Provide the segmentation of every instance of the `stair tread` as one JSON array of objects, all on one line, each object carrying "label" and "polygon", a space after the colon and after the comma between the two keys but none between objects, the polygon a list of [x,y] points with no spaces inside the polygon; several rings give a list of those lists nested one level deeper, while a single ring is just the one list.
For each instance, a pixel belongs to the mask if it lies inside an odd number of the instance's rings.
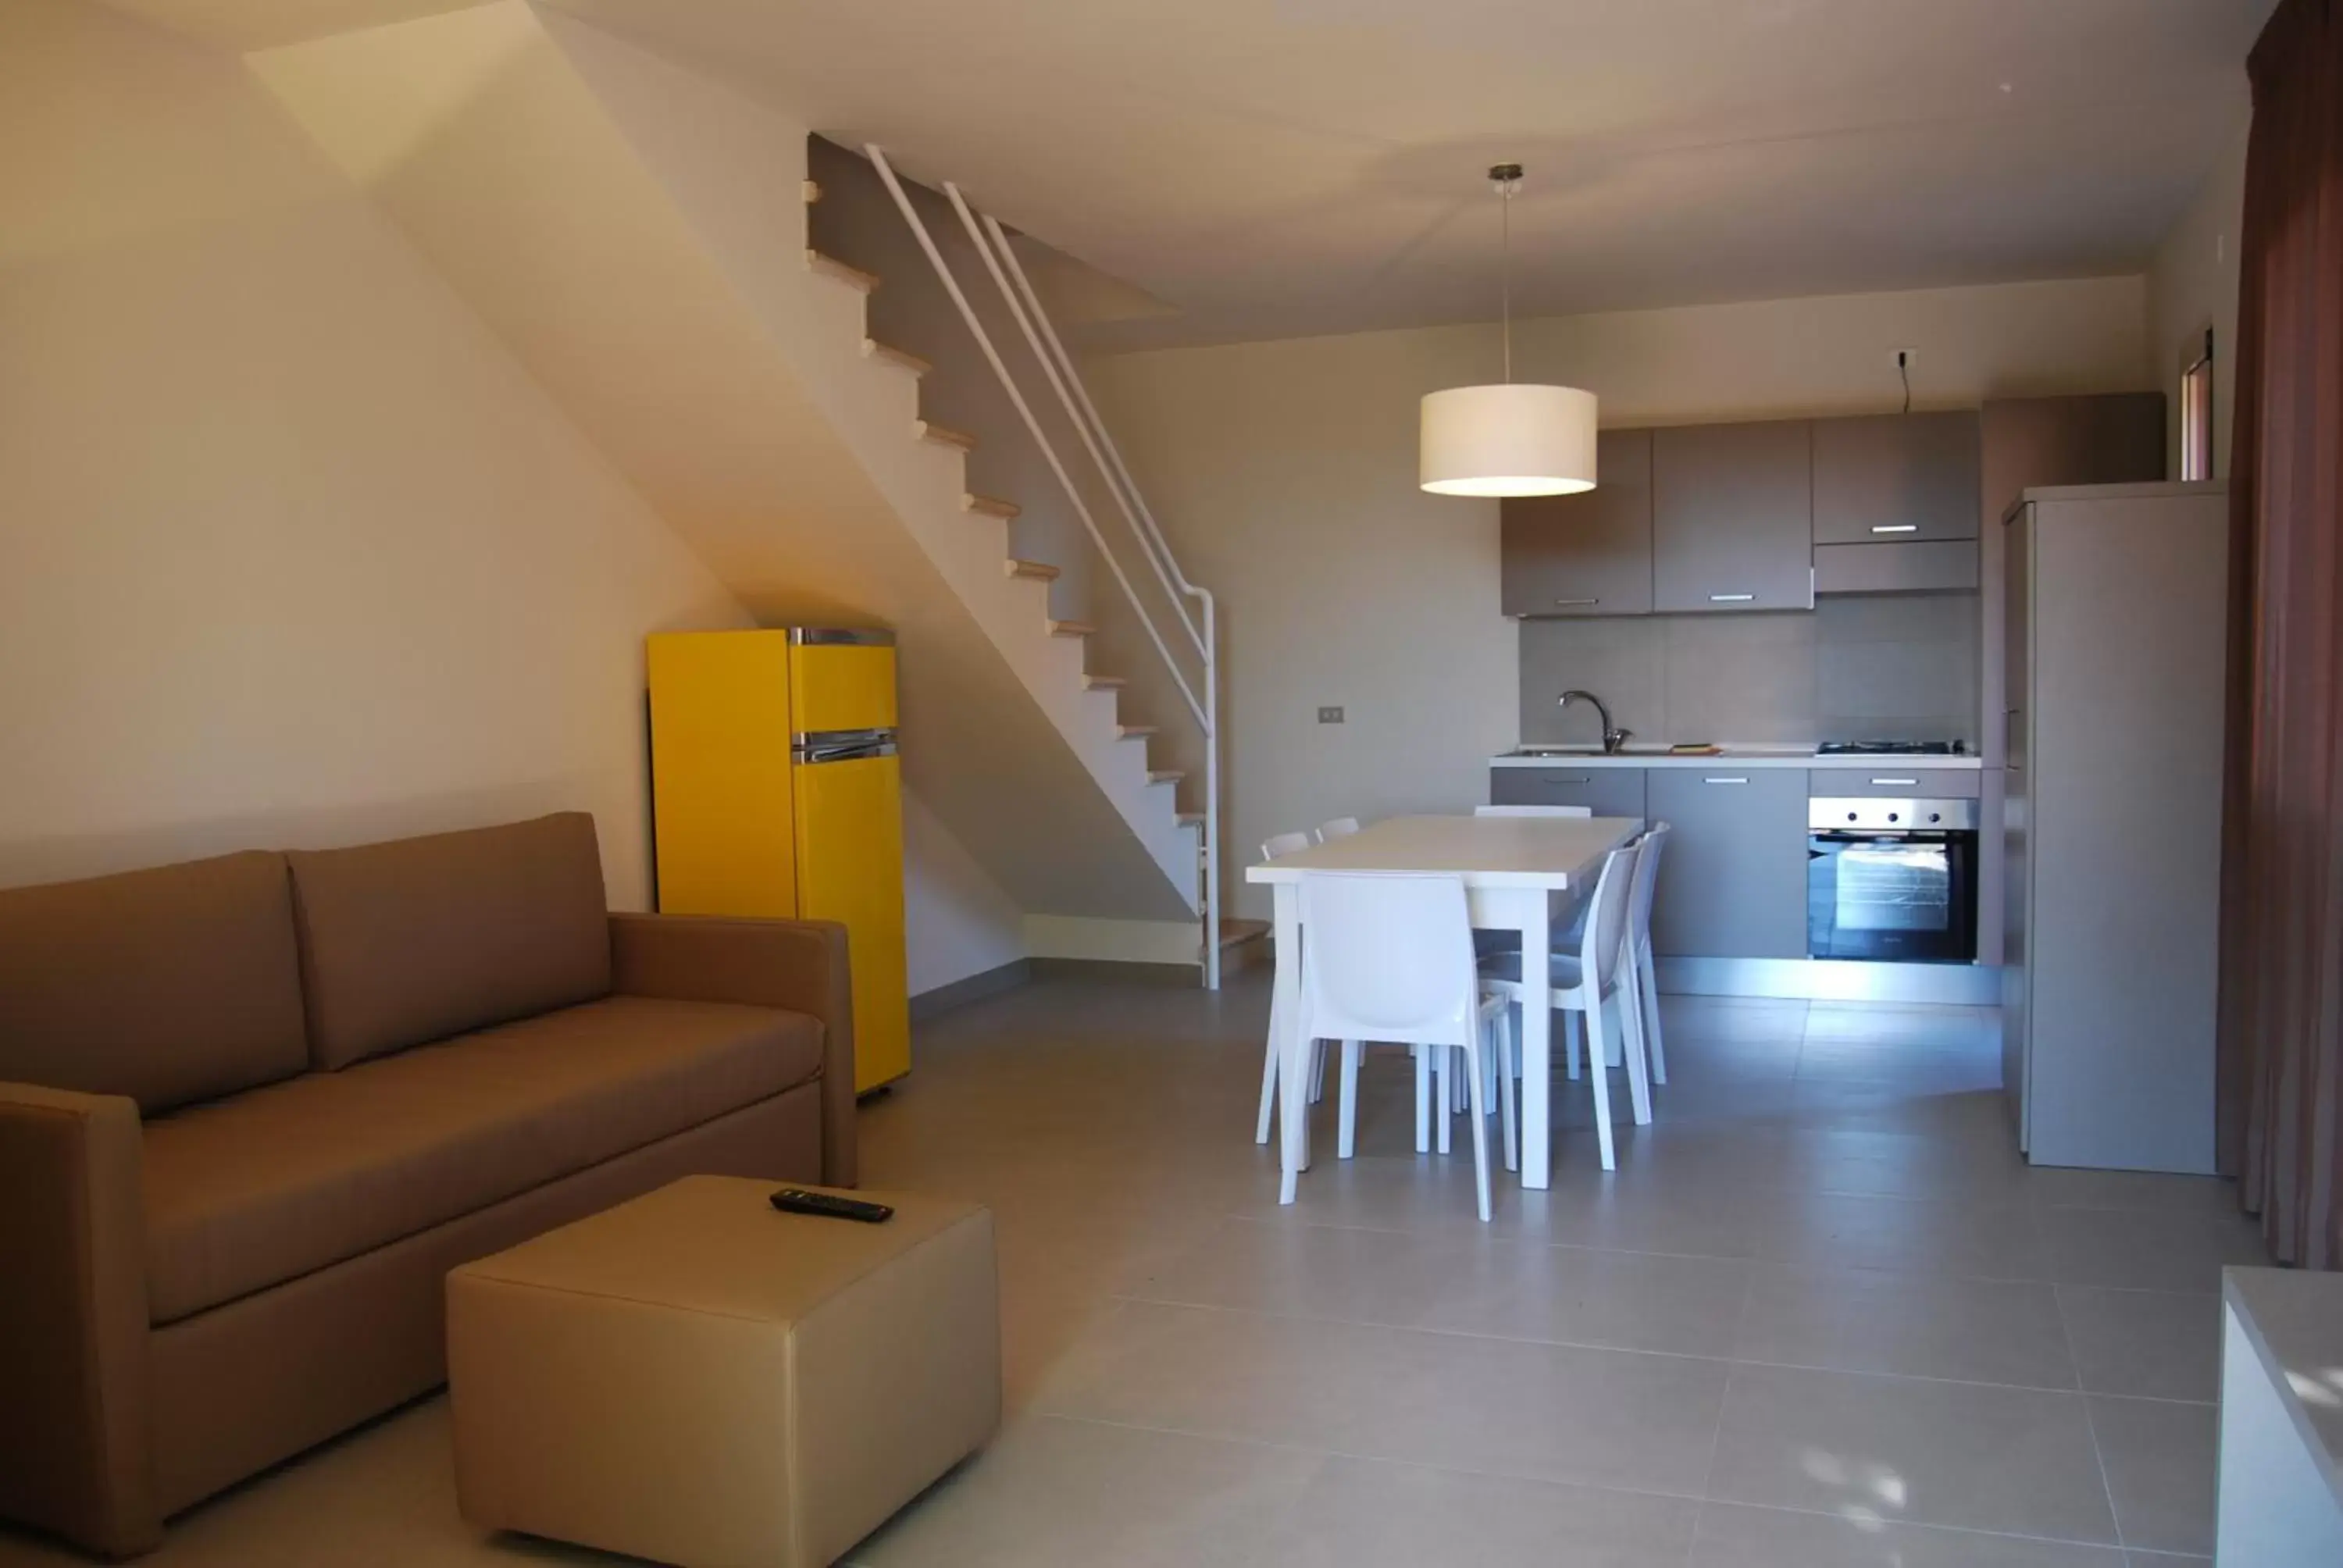
[{"label": "stair tread", "polygon": [[1147,775],[1150,783],[1165,783],[1175,782],[1184,779],[1186,775],[1183,770],[1172,769],[1151,770]]},{"label": "stair tread", "polygon": [[933,370],[932,364],[919,355],[866,337],[861,347],[864,356],[895,364],[917,375],[923,376]]},{"label": "stair tread", "polygon": [[1058,567],[1045,563],[1011,558],[1005,562],[1007,575],[1012,578],[1043,581],[1054,581],[1062,574]]},{"label": "stair tread", "polygon": [[1223,917],[1220,922],[1220,944],[1223,950],[1249,941],[1268,938],[1273,930],[1272,923],[1263,920]]},{"label": "stair tread", "polygon": [[1021,509],[1013,502],[968,492],[963,497],[963,509],[982,515],[1005,519],[1013,519],[1021,514]]},{"label": "stair tread", "polygon": [[1205,813],[1195,811],[1178,812],[1175,817],[1175,820],[1179,825],[1201,827],[1205,823]]},{"label": "stair tread", "polygon": [[1127,678],[1119,676],[1091,675],[1086,674],[1084,678],[1086,686],[1089,689],[1118,689],[1128,686]]},{"label": "stair tread", "polygon": [[880,276],[809,247],[806,253],[808,267],[818,274],[832,277],[858,288],[867,294],[878,288],[881,281]]},{"label": "stair tread", "polygon": [[1065,637],[1086,637],[1095,633],[1096,628],[1092,624],[1080,621],[1053,619],[1047,624],[1051,635]]},{"label": "stair tread", "polygon": [[802,181],[801,191],[803,199],[809,206],[817,203],[822,198],[822,188],[817,181],[809,178]]},{"label": "stair tread", "polygon": [[1118,727],[1119,737],[1125,739],[1150,737],[1159,732],[1159,727],[1151,725],[1130,725]]},{"label": "stair tread", "polygon": [[973,450],[977,444],[977,438],[972,435],[941,424],[922,419],[915,422],[916,433],[920,439],[953,447],[965,452]]}]

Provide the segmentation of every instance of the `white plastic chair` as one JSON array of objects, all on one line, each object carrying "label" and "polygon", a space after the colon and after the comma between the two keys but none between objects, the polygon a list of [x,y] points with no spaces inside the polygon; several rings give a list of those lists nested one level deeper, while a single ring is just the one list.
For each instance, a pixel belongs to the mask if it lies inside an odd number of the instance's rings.
[{"label": "white plastic chair", "polygon": [[[1608,1053],[1602,1004],[1621,992],[1628,948],[1628,910],[1640,849],[1630,846],[1609,852],[1594,890],[1578,954],[1548,954],[1550,1007],[1567,1015],[1565,1027],[1574,1050],[1583,1018],[1602,1166],[1606,1171],[1616,1169],[1607,1074],[1604,1068]],[[1521,951],[1483,958],[1479,964],[1481,983],[1488,993],[1517,1006],[1523,999]],[[1622,1006],[1621,1017],[1629,1040],[1624,1051],[1632,1078],[1641,1077],[1641,1020],[1633,1006]],[[1513,1070],[1513,1030],[1507,1030],[1507,1077]],[[1648,1105],[1647,1092],[1638,1096],[1638,1103]]]},{"label": "white plastic chair", "polygon": [[1476,817],[1546,818],[1591,818],[1594,812],[1590,807],[1564,805],[1484,805],[1474,808]]},{"label": "white plastic chair", "polygon": [[[1501,998],[1484,995],[1475,969],[1465,889],[1460,877],[1365,872],[1311,872],[1302,876],[1300,892],[1305,942],[1302,980],[1302,1038],[1342,1041],[1339,1155],[1348,1157],[1354,1151],[1358,1066],[1363,1040],[1389,1041],[1417,1046],[1418,1141],[1423,1145],[1432,1052],[1464,1051],[1471,1101],[1478,1212],[1484,1223],[1492,1218],[1485,1087],[1486,1042],[1493,1033],[1507,1035],[1508,1009]],[[1285,1172],[1289,1195],[1296,1172]],[[1503,1119],[1512,1141],[1510,1115]]]},{"label": "white plastic chair", "polygon": [[[1277,1046],[1281,1023],[1272,990],[1272,1007],[1257,1119],[1256,1143],[1267,1144],[1271,1138],[1279,1066]],[[1262,845],[1262,858],[1265,861],[1312,848],[1312,840],[1310,833],[1296,831],[1273,835]],[[1314,1102],[1322,1096],[1322,1049],[1313,1049],[1310,1100]]]},{"label": "white plastic chair", "polygon": [[1315,829],[1316,841],[1322,844],[1338,839],[1353,835],[1361,831],[1362,824],[1355,817],[1341,817],[1323,823]]},{"label": "white plastic chair", "polygon": [[1630,903],[1628,940],[1630,944],[1629,982],[1634,989],[1635,1004],[1647,1058],[1646,1070],[1649,1081],[1664,1085],[1667,1081],[1650,925],[1657,872],[1672,825],[1664,820],[1654,823],[1640,839],[1634,889]]}]

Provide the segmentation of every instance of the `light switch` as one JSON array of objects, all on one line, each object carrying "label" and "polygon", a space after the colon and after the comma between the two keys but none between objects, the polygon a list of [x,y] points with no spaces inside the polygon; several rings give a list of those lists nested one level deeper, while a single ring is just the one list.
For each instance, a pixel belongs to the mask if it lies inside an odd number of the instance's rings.
[{"label": "light switch", "polygon": [[1318,722],[1322,724],[1341,724],[1344,722],[1344,708],[1338,706],[1321,706],[1317,711]]}]

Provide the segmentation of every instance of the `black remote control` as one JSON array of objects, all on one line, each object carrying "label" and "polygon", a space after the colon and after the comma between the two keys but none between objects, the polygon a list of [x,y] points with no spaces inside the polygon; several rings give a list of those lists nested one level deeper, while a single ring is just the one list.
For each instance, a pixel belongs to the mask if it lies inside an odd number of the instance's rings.
[{"label": "black remote control", "polygon": [[868,1223],[880,1223],[890,1218],[894,1211],[890,1206],[791,1187],[779,1190],[771,1194],[769,1201],[777,1211],[827,1218],[850,1220]]}]

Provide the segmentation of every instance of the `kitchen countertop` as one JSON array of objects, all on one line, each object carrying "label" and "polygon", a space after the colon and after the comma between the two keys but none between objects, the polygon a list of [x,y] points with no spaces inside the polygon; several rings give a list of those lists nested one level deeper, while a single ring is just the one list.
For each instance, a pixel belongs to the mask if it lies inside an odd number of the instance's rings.
[{"label": "kitchen countertop", "polygon": [[1833,769],[1979,770],[1982,759],[1977,755],[1817,755],[1809,748],[1727,746],[1717,755],[1687,755],[1631,749],[1609,755],[1594,749],[1527,755],[1515,752],[1492,757],[1491,767],[1704,768],[1730,765],[1738,768],[1816,769]]}]

